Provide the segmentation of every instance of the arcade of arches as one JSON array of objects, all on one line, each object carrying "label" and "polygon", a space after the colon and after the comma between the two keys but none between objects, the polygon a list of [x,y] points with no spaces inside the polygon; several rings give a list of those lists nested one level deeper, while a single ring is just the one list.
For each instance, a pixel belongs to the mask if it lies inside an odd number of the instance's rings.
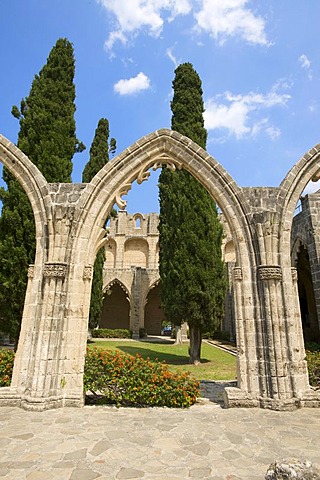
[{"label": "arcade of arches", "polygon": [[[299,293],[306,326],[316,335],[320,287],[320,277],[314,269],[314,259],[319,259],[318,244],[310,238],[317,229],[309,214],[309,227],[298,232],[298,226],[292,227],[292,221],[297,203],[307,183],[320,177],[320,146],[315,146],[293,166],[279,187],[240,187],[214,158],[189,139],[171,130],[162,129],[144,137],[105,165],[89,184],[49,184],[39,171],[20,150],[0,135],[0,160],[20,182],[32,204],[36,227],[36,258],[28,273],[28,282],[19,343],[16,355],[11,386],[0,388],[0,405],[15,405],[32,410],[83,405],[83,377],[93,265],[98,250],[104,245],[108,245],[106,265],[115,275],[105,282],[105,289],[122,299],[132,296],[140,299],[129,312],[130,325],[135,335],[139,332],[140,319],[145,317],[150,329],[154,328],[149,319],[158,295],[157,237],[139,238],[134,235],[119,242],[114,238],[109,241],[103,226],[115,202],[123,210],[126,204],[123,198],[135,180],[140,183],[148,179],[151,168],[186,169],[204,186],[220,207],[229,230],[231,243],[225,247],[232,283],[228,303],[233,310],[237,349],[237,387],[225,388],[225,403],[227,407],[257,407],[288,410],[300,407],[320,407],[320,393],[309,386],[299,302]],[[132,229],[144,229],[144,216],[140,214],[132,219]],[[124,304],[122,316],[128,323],[128,305]],[[311,275],[314,299],[309,293]],[[105,304],[106,313],[111,305]],[[310,195],[305,202],[313,201]]]},{"label": "arcade of arches", "polygon": [[[125,210],[119,212],[117,218],[112,218],[109,227],[108,241],[106,245],[106,261],[104,271],[104,291],[106,291],[103,310],[99,326],[101,328],[122,328],[133,329],[130,320],[130,312],[139,309],[141,316],[139,322],[140,327],[145,329],[149,335],[160,335],[165,317],[161,304],[158,268],[159,253],[158,248],[158,215],[154,213],[150,214],[137,213],[130,216]],[[302,210],[293,219],[292,236],[291,240],[292,250],[296,249],[296,253],[292,255],[292,265],[297,267],[299,300],[303,333],[306,342],[320,341],[319,320],[317,306],[320,302],[320,298],[315,299],[313,280],[320,276],[320,263],[316,254],[317,239],[314,234],[308,236],[309,240],[303,237],[311,228],[316,232],[320,218],[315,208],[310,208],[310,202],[320,202],[320,192],[306,196],[302,201]],[[221,214],[220,219],[224,228],[222,247],[222,255],[226,264],[229,275],[229,286],[226,297],[225,308],[225,316],[222,322],[221,329],[230,333],[231,338],[235,340],[235,320],[234,315],[232,273],[236,260],[235,248],[228,225]],[[133,283],[136,267],[141,269],[140,284]],[[139,288],[139,293],[135,295],[134,288]],[[110,262],[110,252],[112,252],[112,259]],[[309,252],[312,258],[310,263]]]}]

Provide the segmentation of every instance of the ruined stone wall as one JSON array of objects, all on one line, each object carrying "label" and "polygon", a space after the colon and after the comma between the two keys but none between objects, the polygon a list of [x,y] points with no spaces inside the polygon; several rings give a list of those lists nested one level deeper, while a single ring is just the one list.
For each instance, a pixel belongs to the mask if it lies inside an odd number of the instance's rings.
[{"label": "ruined stone wall", "polygon": [[[143,214],[139,213],[129,214],[125,211],[119,211],[116,218],[111,218],[108,227],[108,240],[105,247],[106,257],[104,272],[104,291],[106,292],[113,284],[118,283],[122,289],[127,291],[127,299],[126,303],[130,305],[130,328],[133,329],[134,312],[139,312],[139,328],[146,328],[148,333],[161,333],[161,322],[165,318],[161,306],[161,300],[157,286],[160,278],[158,269],[159,257],[159,234],[158,229],[159,217],[158,213]],[[222,255],[227,264],[227,271],[229,282],[225,303],[225,314],[222,324],[221,329],[230,333],[231,338],[235,339],[235,325],[233,296],[232,273],[236,259],[236,254],[229,225],[221,213],[218,217],[223,225],[224,232],[222,243]],[[109,308],[105,304],[100,324],[100,328],[117,328],[114,319],[119,318],[119,328],[126,323],[117,310],[114,298],[112,299],[113,306],[111,319],[107,320]],[[119,299],[119,311],[123,312],[127,305],[123,306],[124,296]],[[111,298],[106,297],[105,303],[111,303]],[[139,266],[138,276],[136,270]],[[139,294],[135,293],[138,288]]]},{"label": "ruined stone wall", "polygon": [[[298,268],[298,283],[301,289],[303,284],[305,298],[300,299],[300,306],[302,309],[302,318],[304,316],[302,301],[308,302],[308,312],[309,318],[306,325],[303,325],[306,340],[319,340],[320,320],[320,244],[320,191],[301,198],[301,210],[293,219],[291,235],[291,254],[292,266]],[[300,298],[302,296],[300,291]]]}]

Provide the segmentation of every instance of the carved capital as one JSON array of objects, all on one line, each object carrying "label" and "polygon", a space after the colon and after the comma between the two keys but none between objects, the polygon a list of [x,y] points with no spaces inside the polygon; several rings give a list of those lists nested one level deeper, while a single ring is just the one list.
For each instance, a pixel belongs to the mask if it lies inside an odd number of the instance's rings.
[{"label": "carved capital", "polygon": [[93,275],[93,267],[92,265],[88,265],[84,267],[83,275],[83,279],[88,279],[88,280],[92,279]]},{"label": "carved capital", "polygon": [[65,263],[59,262],[55,262],[53,263],[46,263],[44,269],[44,273],[43,273],[45,277],[59,277],[63,278],[66,276],[67,272],[67,264]]},{"label": "carved capital", "polygon": [[274,265],[266,265],[264,266],[260,266],[258,267],[259,275],[261,280],[277,280],[281,281],[282,279],[282,270],[280,266]]},{"label": "carved capital", "polygon": [[28,278],[33,278],[34,276],[34,264],[30,264],[28,268],[27,275]]},{"label": "carved capital", "polygon": [[233,280],[236,281],[242,281],[243,277],[242,274],[242,269],[239,267],[235,267],[233,270]]}]

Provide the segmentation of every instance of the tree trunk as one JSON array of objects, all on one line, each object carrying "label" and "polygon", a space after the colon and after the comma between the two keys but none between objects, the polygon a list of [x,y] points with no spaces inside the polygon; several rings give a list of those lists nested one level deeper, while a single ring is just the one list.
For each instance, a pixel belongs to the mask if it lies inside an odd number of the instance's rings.
[{"label": "tree trunk", "polygon": [[202,337],[201,330],[195,326],[189,326],[190,343],[189,356],[190,354],[189,363],[192,364],[196,364],[194,365],[200,364],[201,348]]}]

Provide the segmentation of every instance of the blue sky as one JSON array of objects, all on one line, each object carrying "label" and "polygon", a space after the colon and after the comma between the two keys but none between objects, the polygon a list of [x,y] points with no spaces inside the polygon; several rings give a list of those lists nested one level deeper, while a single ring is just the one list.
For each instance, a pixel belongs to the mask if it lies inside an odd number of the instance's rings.
[{"label": "blue sky", "polygon": [[[0,0],[1,75],[0,80],[0,133],[15,143],[19,127],[18,121],[10,114],[12,106],[28,95],[34,77],[46,62],[49,53],[58,38],[66,37],[73,43],[76,62],[76,115],[77,137],[87,145],[86,151],[74,157],[73,181],[79,183],[98,121],[102,116],[109,119],[111,136],[117,137],[117,154],[143,136],[157,129],[170,126],[171,119],[170,102],[175,68],[181,62],[191,62],[202,79],[205,105],[205,122],[208,133],[207,149],[226,169],[240,186],[277,186],[296,161],[308,150],[320,141],[320,61],[319,32],[320,0],[251,0]],[[153,173],[148,182],[134,187],[127,197],[127,210],[132,213],[158,211],[157,174]]]}]

